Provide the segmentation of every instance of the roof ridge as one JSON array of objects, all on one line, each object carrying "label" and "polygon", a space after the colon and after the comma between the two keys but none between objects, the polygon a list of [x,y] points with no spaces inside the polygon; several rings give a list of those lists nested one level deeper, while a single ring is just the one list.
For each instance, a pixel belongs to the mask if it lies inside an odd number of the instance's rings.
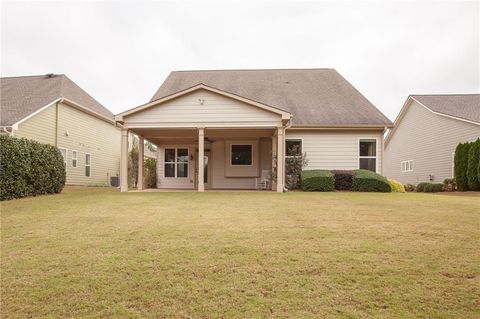
[{"label": "roof ridge", "polygon": [[[11,76],[4,76],[0,77],[2,79],[20,78],[31,77],[45,77],[48,75],[46,74],[40,74],[38,75],[29,75]],[[51,73],[54,74],[54,77],[59,76],[65,76],[65,74],[57,74]]]},{"label": "roof ridge", "polygon": [[479,95],[480,97],[480,93],[463,93],[465,94],[459,93],[455,93],[451,94],[411,94],[408,96],[413,96],[411,97],[418,96],[457,96],[474,95]]},{"label": "roof ridge", "polygon": [[336,70],[333,68],[273,68],[269,69],[267,68],[264,68],[260,69],[208,69],[188,70],[176,70],[171,72],[171,73],[176,72],[202,72],[233,71],[278,71],[282,70],[289,71],[303,70],[307,71],[322,70]]}]

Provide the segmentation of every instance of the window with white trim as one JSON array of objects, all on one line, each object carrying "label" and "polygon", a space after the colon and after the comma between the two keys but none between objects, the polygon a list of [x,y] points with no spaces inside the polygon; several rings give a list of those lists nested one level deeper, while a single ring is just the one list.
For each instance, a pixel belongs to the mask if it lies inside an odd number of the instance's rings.
[{"label": "window with white trim", "polygon": [[409,160],[407,161],[402,161],[401,164],[401,172],[412,172],[413,170],[413,160]]},{"label": "window with white trim", "polygon": [[65,167],[66,167],[67,163],[67,149],[63,148],[59,148],[61,155],[62,155]]},{"label": "window with white trim", "polygon": [[377,155],[376,152],[376,139],[361,139],[359,142],[359,168],[376,172]]},{"label": "window with white trim", "polygon": [[175,178],[188,178],[188,173],[189,157],[188,148],[166,148],[164,154],[164,177]]},{"label": "window with white trim", "polygon": [[76,150],[72,150],[72,167],[75,168],[77,167],[78,159],[78,152]]},{"label": "window with white trim", "polygon": [[91,175],[91,155],[89,154],[85,154],[85,175],[86,177],[90,177]]},{"label": "window with white trim", "polygon": [[300,139],[286,139],[285,143],[286,157],[302,156],[302,140]]},{"label": "window with white trim", "polygon": [[232,144],[231,147],[231,165],[234,166],[251,166],[252,164],[253,152],[253,148],[252,144]]}]

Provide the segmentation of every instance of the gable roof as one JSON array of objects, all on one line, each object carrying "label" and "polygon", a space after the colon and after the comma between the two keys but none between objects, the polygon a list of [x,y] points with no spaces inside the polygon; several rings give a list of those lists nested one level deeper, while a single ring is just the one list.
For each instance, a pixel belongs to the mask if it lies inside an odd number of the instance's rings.
[{"label": "gable roof", "polygon": [[231,94],[265,105],[291,113],[293,117],[292,121],[294,126],[391,126],[392,122],[385,116],[334,69],[274,69],[270,70],[221,70],[199,71],[175,71],[170,74],[152,98],[150,103],[201,84]]},{"label": "gable roof", "polygon": [[72,81],[65,75],[53,75],[49,76],[41,75],[36,76],[4,77],[0,79],[1,85],[1,93],[0,126],[10,126],[16,123],[44,107],[55,102],[60,99],[65,99],[72,102],[93,113],[109,119],[113,120],[113,114],[107,109],[82,89]]},{"label": "gable roof", "polygon": [[432,111],[460,119],[480,123],[480,94],[456,94],[454,95],[411,95],[411,97]]}]

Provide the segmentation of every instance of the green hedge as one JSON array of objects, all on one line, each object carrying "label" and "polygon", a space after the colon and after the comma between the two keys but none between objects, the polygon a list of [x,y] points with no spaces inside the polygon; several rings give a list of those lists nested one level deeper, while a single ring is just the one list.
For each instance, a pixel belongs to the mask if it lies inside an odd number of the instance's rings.
[{"label": "green hedge", "polygon": [[335,183],[334,176],[330,171],[326,170],[304,170],[301,174],[301,184],[302,190],[307,191],[333,191],[335,187]]},{"label": "green hedge", "polygon": [[368,170],[364,170],[360,169],[361,170],[355,170],[355,174],[353,178],[352,190],[362,192],[391,192],[392,190],[391,186],[386,178],[378,174]]},{"label": "green hedge", "polygon": [[405,193],[405,189],[403,184],[398,181],[392,179],[388,179],[388,181],[391,187],[392,191],[392,192]]},{"label": "green hedge", "polygon": [[59,150],[55,146],[39,143],[31,140],[14,138],[4,135],[0,135],[0,200],[5,200],[22,197],[61,192],[65,184],[66,175],[63,158]]},{"label": "green hedge", "polygon": [[457,185],[457,189],[461,191],[465,191],[469,189],[468,184],[467,174],[468,162],[468,157],[470,145],[469,143],[459,143],[456,148],[455,152],[454,163],[454,172],[455,178]]},{"label": "green hedge", "polygon": [[469,189],[476,191],[480,190],[480,181],[478,175],[478,169],[480,161],[480,139],[477,139],[474,143],[470,143],[470,147],[468,153],[467,166],[466,177]]},{"label": "green hedge", "polygon": [[416,187],[415,191],[418,192],[424,192],[424,190],[425,186],[429,184],[430,183],[424,182],[420,183],[416,186]]},{"label": "green hedge", "polygon": [[427,183],[424,188],[424,192],[428,193],[437,192],[442,192],[443,190],[443,184],[439,183]]}]

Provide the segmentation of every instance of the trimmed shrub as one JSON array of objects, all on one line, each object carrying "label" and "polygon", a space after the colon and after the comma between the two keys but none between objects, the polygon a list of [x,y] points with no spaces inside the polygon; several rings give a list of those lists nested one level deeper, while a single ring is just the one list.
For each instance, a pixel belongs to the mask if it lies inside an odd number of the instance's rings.
[{"label": "trimmed shrub", "polygon": [[402,183],[401,183],[397,181],[392,179],[388,179],[388,181],[391,187],[392,191],[392,192],[405,193],[405,189]]},{"label": "trimmed shrub", "polygon": [[31,140],[14,138],[4,135],[0,135],[0,200],[5,200],[29,196],[34,196],[43,194],[60,193],[65,185],[66,175],[63,157],[58,149],[52,145],[44,144]]},{"label": "trimmed shrub", "polygon": [[307,191],[333,191],[335,186],[334,175],[330,171],[326,170],[304,170],[301,174],[301,184],[302,190]]},{"label": "trimmed shrub", "polygon": [[421,183],[419,183],[416,187],[416,192],[424,192],[424,189],[427,184],[428,184],[430,183],[423,182]]},{"label": "trimmed shrub", "polygon": [[338,190],[352,190],[354,171],[350,170],[333,170],[332,173],[334,174],[335,184],[335,189]]},{"label": "trimmed shrub", "polygon": [[443,191],[450,192],[455,191],[456,189],[456,183],[454,179],[445,179],[443,182]]},{"label": "trimmed shrub", "polygon": [[368,170],[358,169],[360,170],[355,170],[355,174],[353,178],[352,189],[353,191],[366,192],[391,192],[392,190],[388,180],[384,177],[378,174]]},{"label": "trimmed shrub", "polygon": [[424,192],[429,193],[438,192],[442,192],[443,188],[443,184],[439,183],[427,183],[424,188]]},{"label": "trimmed shrub", "polygon": [[474,143],[470,143],[470,147],[468,153],[467,170],[466,175],[468,184],[468,188],[475,191],[480,190],[480,182],[478,176],[478,168],[480,160],[480,139],[477,139]]},{"label": "trimmed shrub", "polygon": [[404,188],[406,192],[414,192],[416,188],[415,185],[411,184],[408,184],[404,185]]},{"label": "trimmed shrub", "polygon": [[144,182],[146,187],[149,188],[156,188],[157,186],[157,177],[156,160],[151,158],[149,158],[145,160],[144,167]]},{"label": "trimmed shrub", "polygon": [[457,185],[458,191],[464,191],[468,190],[468,182],[466,172],[467,174],[468,162],[468,155],[470,147],[470,143],[459,143],[456,148],[455,152],[454,161],[454,172],[455,178]]}]

